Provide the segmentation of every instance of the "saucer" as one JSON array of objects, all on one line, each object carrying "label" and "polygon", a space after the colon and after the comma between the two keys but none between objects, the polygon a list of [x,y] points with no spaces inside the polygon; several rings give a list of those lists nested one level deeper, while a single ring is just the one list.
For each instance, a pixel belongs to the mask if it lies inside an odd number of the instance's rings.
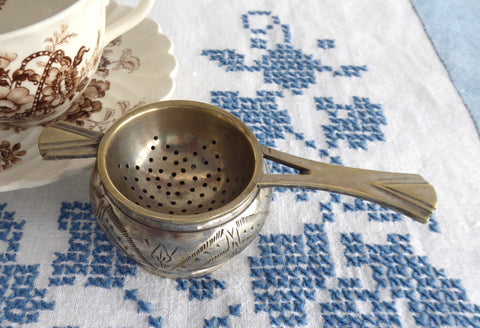
[{"label": "saucer", "polygon": [[[144,19],[139,25],[111,42],[104,49],[100,65],[86,90],[67,112],[58,119],[90,129],[104,132],[125,112],[144,104],[156,101],[169,99],[173,93],[177,62],[173,54],[173,45],[170,39],[162,33],[156,22],[150,19]],[[43,160],[38,151],[37,140],[44,127],[39,126],[25,129],[4,126],[0,125],[0,191],[5,191],[39,186],[53,182],[66,175],[79,169],[91,166],[94,162],[95,158],[48,161]],[[112,1],[107,9],[107,22],[117,19],[131,11],[132,7],[120,6]]]}]

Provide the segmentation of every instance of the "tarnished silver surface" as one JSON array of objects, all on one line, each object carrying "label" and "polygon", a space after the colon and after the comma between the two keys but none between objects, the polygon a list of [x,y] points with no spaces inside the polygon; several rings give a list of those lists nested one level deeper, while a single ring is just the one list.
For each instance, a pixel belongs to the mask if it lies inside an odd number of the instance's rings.
[{"label": "tarnished silver surface", "polygon": [[[427,222],[435,209],[437,200],[434,188],[419,175],[365,170],[321,163],[297,157],[261,145],[246,124],[230,113],[213,105],[189,101],[165,101],[144,106],[123,116],[102,136],[62,124],[46,128],[39,140],[39,149],[45,159],[94,156],[96,145],[99,141],[96,166],[91,181],[92,202],[101,225],[112,240],[129,255],[152,272],[169,277],[191,277],[209,273],[246,247],[258,233],[264,221],[271,198],[270,187],[279,186],[311,188],[346,194],[378,203],[403,213],[421,222]],[[265,174],[264,157],[301,171],[296,175]]]},{"label": "tarnished silver surface", "polygon": [[271,188],[258,188],[254,198],[239,215],[229,217],[225,222],[218,226],[205,228],[200,224],[191,231],[164,230],[132,219],[112,203],[106,194],[96,168],[95,168],[92,175],[91,188],[91,200],[98,222],[111,241],[142,266],[153,273],[170,278],[190,278],[205,275],[215,270],[235,255],[245,249],[258,234],[264,223],[272,196]]}]

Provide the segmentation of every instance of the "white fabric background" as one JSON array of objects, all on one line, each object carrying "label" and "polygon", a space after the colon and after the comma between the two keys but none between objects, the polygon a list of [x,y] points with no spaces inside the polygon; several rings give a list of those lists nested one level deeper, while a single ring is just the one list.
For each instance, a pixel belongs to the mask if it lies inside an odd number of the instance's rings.
[{"label": "white fabric background", "polygon": [[[346,141],[341,141],[338,149],[331,149],[331,155],[340,156],[345,165],[379,170],[419,173],[437,188],[439,203],[435,216],[441,232],[432,232],[430,225],[421,225],[406,218],[399,222],[372,222],[364,212],[345,212],[340,203],[334,207],[335,221],[325,223],[336,277],[360,278],[365,289],[375,286],[369,267],[347,267],[340,233],[361,233],[366,244],[386,244],[389,233],[409,234],[414,255],[427,257],[432,267],[444,269],[448,278],[459,279],[467,292],[470,304],[480,304],[480,253],[479,224],[480,196],[480,141],[473,122],[441,63],[409,1],[351,0],[339,2],[334,0],[272,1],[267,0],[221,1],[162,0],[157,2],[150,16],[159,23],[163,31],[175,44],[174,52],[179,64],[173,98],[211,102],[211,91],[240,91],[240,96],[255,98],[258,90],[283,91],[285,97],[276,99],[281,110],[287,109],[295,132],[303,133],[306,140],[315,140],[318,149],[309,148],[292,134],[285,133],[285,139],[274,140],[278,149],[315,160],[328,161],[320,156],[319,150],[328,148],[321,126],[328,123],[325,112],[316,110],[313,97],[333,97],[337,103],[350,104],[353,96],[369,97],[372,103],[380,103],[389,124],[380,126],[386,141],[368,142],[368,150],[350,149]],[[258,238],[249,248],[212,275],[212,279],[226,282],[227,289],[214,289],[214,299],[189,300],[188,291],[177,291],[177,281],[156,277],[138,268],[136,277],[127,276],[124,288],[84,287],[87,277],[79,276],[74,286],[48,287],[56,252],[67,252],[69,236],[67,232],[58,230],[57,220],[62,202],[88,202],[89,169],[44,187],[0,193],[0,203],[7,203],[7,211],[15,211],[16,219],[26,221],[16,263],[40,264],[36,287],[47,289],[46,300],[55,302],[54,311],[40,311],[39,320],[30,327],[149,327],[148,316],[162,317],[162,327],[204,327],[212,317],[227,317],[230,327],[267,327],[272,324],[267,312],[255,312],[255,300],[248,256],[259,257]],[[369,66],[360,78],[334,77],[329,73],[316,73],[316,83],[303,90],[303,95],[295,95],[276,84],[265,84],[262,72],[227,71],[201,52],[210,49],[234,49],[245,56],[245,63],[249,65],[267,53],[265,49],[250,48],[251,33],[242,26],[242,15],[253,10],[270,10],[291,29],[293,46],[333,67],[348,64]],[[305,223],[322,223],[320,204],[330,202],[330,195],[324,192],[308,193],[309,201],[298,201],[294,192],[277,192],[262,235],[281,234],[303,235]],[[315,301],[306,300],[307,327],[323,327],[325,323],[319,303],[330,302],[328,290],[317,290]],[[410,327],[415,325],[406,300],[400,298],[396,304],[403,326]],[[138,303],[125,299],[125,290],[136,290],[139,298],[152,304],[151,313],[138,312]],[[317,39],[335,39],[335,48],[326,50],[317,47]],[[268,34],[269,49],[282,42],[282,33]],[[228,305],[241,304],[241,317],[229,314]],[[336,278],[328,280],[328,288],[336,288]],[[383,299],[391,301],[388,291],[383,291]],[[135,4],[136,1],[121,0],[120,4]],[[344,196],[341,201],[353,203],[353,199]],[[358,308],[368,314],[369,308]],[[6,326],[16,324],[5,321]]]}]

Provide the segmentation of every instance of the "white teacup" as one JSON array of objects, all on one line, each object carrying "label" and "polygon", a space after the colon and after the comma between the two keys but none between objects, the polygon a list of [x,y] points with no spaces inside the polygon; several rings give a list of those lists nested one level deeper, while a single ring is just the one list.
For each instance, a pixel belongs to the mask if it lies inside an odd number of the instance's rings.
[{"label": "white teacup", "polygon": [[79,96],[88,84],[99,63],[104,45],[141,22],[153,6],[154,0],[141,0],[138,6],[127,15],[105,27],[106,10],[109,0],[0,0],[0,122],[20,126],[29,126],[41,124],[54,119],[66,111],[77,96]]}]

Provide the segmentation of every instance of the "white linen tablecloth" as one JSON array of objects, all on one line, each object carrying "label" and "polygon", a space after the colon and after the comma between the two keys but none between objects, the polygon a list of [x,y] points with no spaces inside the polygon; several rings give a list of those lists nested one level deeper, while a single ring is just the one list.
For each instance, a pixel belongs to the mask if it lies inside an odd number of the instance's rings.
[{"label": "white linen tablecloth", "polygon": [[[89,202],[89,168],[54,183],[40,187],[0,193],[0,327],[302,327],[480,327],[480,140],[476,125],[468,107],[452,81],[449,67],[445,66],[412,3],[407,0],[314,0],[290,1],[258,0],[226,1],[159,0],[150,15],[175,45],[174,53],[178,61],[173,99],[188,99],[211,103],[237,114],[251,127],[262,144],[314,160],[369,169],[419,173],[436,187],[440,204],[430,223],[423,225],[392,211],[355,198],[318,191],[275,189],[271,210],[260,236],[244,251],[219,270],[205,277],[187,280],[162,279],[143,270],[113,247],[96,225]],[[137,1],[121,0],[119,4],[134,5]],[[274,166],[275,173],[282,172],[281,166]]]}]

